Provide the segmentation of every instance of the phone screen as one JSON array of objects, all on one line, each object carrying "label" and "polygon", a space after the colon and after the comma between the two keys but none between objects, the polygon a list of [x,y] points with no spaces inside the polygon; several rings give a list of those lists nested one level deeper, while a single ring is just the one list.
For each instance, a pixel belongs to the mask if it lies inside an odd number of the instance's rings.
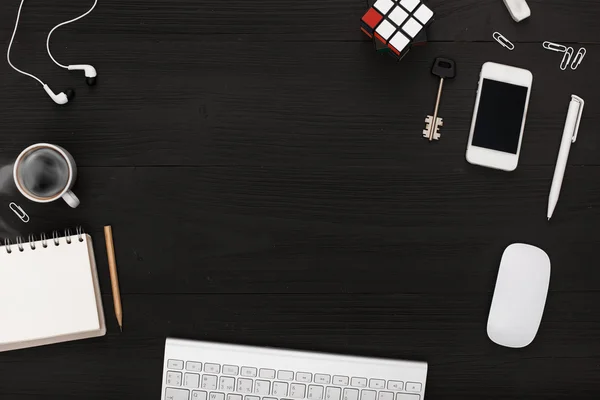
[{"label": "phone screen", "polygon": [[479,105],[472,143],[475,146],[513,154],[517,153],[528,91],[527,87],[515,85],[488,79],[484,79],[482,84]]}]

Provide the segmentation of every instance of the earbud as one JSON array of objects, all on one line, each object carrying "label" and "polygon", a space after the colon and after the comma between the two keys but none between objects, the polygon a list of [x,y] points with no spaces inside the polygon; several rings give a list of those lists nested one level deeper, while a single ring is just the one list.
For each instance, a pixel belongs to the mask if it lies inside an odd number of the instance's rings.
[{"label": "earbud", "polygon": [[92,86],[96,84],[97,71],[96,70],[93,66],[89,65],[69,65],[67,70],[83,70],[85,74],[86,78],[86,83],[90,86]]},{"label": "earbud", "polygon": [[61,105],[67,104],[68,102],[74,98],[75,93],[73,90],[69,89],[66,91],[66,95],[63,91],[57,95],[51,90],[47,84],[44,84],[43,87],[46,92],[55,103]]}]

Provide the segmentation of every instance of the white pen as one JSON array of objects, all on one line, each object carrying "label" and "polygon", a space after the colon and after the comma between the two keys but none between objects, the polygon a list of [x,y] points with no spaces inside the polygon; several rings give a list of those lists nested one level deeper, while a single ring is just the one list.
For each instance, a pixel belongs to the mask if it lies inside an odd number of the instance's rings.
[{"label": "white pen", "polygon": [[550,221],[558,202],[564,176],[571,146],[576,141],[581,120],[584,104],[584,100],[573,94],[569,105],[568,112],[559,151],[551,188],[549,198],[547,216]]}]

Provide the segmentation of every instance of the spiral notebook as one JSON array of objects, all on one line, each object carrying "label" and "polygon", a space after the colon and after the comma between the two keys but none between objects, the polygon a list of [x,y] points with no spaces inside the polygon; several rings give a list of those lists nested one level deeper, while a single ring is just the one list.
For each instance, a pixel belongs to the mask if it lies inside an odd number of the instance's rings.
[{"label": "spiral notebook", "polygon": [[0,247],[0,352],[61,342],[76,340],[104,335],[106,331],[103,309],[91,237],[81,232],[72,235],[67,230],[62,238],[55,232],[51,238],[43,236],[38,240],[23,241],[17,238],[16,243],[7,243]]}]

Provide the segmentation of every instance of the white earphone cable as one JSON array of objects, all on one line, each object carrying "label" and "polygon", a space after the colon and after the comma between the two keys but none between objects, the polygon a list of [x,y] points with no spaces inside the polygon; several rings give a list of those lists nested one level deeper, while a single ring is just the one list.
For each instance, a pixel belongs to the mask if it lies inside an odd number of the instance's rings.
[{"label": "white earphone cable", "polygon": [[97,4],[98,0],[95,0],[91,8],[85,13],[75,18],[61,23],[55,26],[49,33],[47,37],[47,51],[49,56],[56,65],[67,70],[68,66],[62,64],[56,61],[56,60],[52,55],[50,49],[50,42],[51,36],[55,30],[70,23],[75,22],[83,18],[89,14],[93,11]]},{"label": "white earphone cable", "polygon": [[32,78],[39,82],[44,87],[44,83],[38,78],[34,75],[23,71],[15,67],[12,63],[10,59],[10,55],[11,49],[17,30],[19,22],[21,11],[25,0],[22,0],[18,10],[14,30],[8,47],[7,54],[7,60],[9,65],[16,71],[24,75]]}]

